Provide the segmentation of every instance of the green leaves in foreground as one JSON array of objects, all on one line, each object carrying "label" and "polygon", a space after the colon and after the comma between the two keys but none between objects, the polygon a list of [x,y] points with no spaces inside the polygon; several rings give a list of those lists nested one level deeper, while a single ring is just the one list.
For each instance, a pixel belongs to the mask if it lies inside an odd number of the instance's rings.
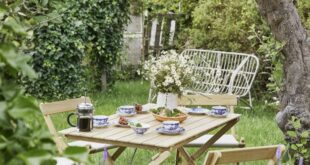
[{"label": "green leaves in foreground", "polygon": [[[25,17],[20,16],[20,11],[23,7],[22,1],[6,1],[4,2],[0,2],[0,51],[0,165],[53,165],[57,163],[53,159],[57,154],[55,144],[50,134],[46,129],[42,116],[35,99],[24,95],[24,91],[18,83],[19,77],[24,77],[35,78],[36,75],[32,68],[28,63],[31,57],[27,56],[22,53],[23,48],[23,44],[27,36]],[[86,148],[68,148],[70,157],[74,158],[78,162],[87,162],[87,152]]]},{"label": "green leaves in foreground", "polygon": [[63,156],[76,161],[81,162],[88,164],[90,164],[88,156],[89,150],[85,147],[72,146],[67,148],[66,148],[63,154]]}]

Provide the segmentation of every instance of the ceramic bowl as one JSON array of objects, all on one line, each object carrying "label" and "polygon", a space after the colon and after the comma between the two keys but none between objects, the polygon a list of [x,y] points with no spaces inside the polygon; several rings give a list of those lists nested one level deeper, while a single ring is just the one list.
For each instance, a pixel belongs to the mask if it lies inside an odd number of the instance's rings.
[{"label": "ceramic bowl", "polygon": [[213,106],[211,112],[217,115],[222,115],[226,113],[227,112],[227,108],[223,106]]},{"label": "ceramic bowl", "polygon": [[93,123],[94,127],[102,127],[107,125],[108,123],[108,116],[100,115],[95,115],[97,116],[93,116]]},{"label": "ceramic bowl", "polygon": [[150,127],[150,125],[146,124],[141,124],[141,127],[137,127],[134,125],[130,124],[130,126],[135,132],[137,134],[143,135]]},{"label": "ceramic bowl", "polygon": [[125,114],[131,114],[135,112],[135,106],[127,105],[123,106],[120,106],[118,109],[119,112]]},{"label": "ceramic bowl", "polygon": [[179,128],[179,121],[164,121],[163,123],[162,121],[163,127],[165,130],[175,130],[178,128]]}]

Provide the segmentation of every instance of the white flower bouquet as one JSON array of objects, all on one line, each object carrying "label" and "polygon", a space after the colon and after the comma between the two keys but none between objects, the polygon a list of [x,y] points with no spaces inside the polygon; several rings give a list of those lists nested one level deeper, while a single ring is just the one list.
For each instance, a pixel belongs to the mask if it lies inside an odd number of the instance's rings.
[{"label": "white flower bouquet", "polygon": [[196,79],[192,76],[193,70],[189,67],[190,60],[188,56],[183,56],[177,53],[173,50],[168,51],[163,51],[160,57],[156,59],[157,58],[151,58],[150,60],[146,61],[143,67],[144,73],[144,77],[152,82],[152,86],[157,92],[166,93],[170,93],[181,94],[183,89],[187,86],[191,84]]}]

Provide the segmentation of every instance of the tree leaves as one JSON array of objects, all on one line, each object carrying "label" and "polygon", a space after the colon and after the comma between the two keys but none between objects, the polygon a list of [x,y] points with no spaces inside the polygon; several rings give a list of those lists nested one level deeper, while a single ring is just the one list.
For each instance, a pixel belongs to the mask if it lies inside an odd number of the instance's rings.
[{"label": "tree leaves", "polygon": [[17,23],[16,19],[13,19],[15,18],[9,16],[9,17],[6,18],[3,25],[4,25],[4,27],[8,29],[13,31],[18,34],[21,34],[25,35],[26,29],[19,23]]},{"label": "tree leaves", "polygon": [[89,164],[88,154],[89,150],[85,147],[72,146],[70,147],[69,147],[65,149],[63,154],[64,156],[76,161],[83,162]]}]

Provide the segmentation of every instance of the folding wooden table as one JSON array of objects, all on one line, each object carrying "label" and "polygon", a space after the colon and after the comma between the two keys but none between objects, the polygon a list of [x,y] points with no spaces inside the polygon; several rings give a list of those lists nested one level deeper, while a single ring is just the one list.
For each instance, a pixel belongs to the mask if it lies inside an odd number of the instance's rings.
[{"label": "folding wooden table", "polygon": [[[157,150],[159,153],[153,156],[149,164],[152,165],[159,164],[169,157],[171,151],[175,150],[186,160],[187,164],[195,164],[195,160],[203,154],[218,139],[233,126],[238,122],[240,115],[231,113],[225,118],[216,118],[205,115],[188,115],[188,117],[185,121],[181,123],[181,127],[185,128],[185,132],[180,135],[176,135],[172,136],[160,134],[155,130],[163,124],[155,119],[150,112],[146,114],[138,114],[132,117],[127,117],[142,123],[147,123],[152,127],[143,135],[138,135],[130,128],[124,128],[111,125],[105,128],[96,128],[89,132],[80,132],[75,128],[68,128],[59,132],[69,139],[88,141],[111,144],[119,146],[117,150],[113,154],[108,156],[108,160],[110,164],[113,164],[114,162],[122,153],[127,147],[139,148],[140,149]],[[196,139],[205,134],[221,126],[213,136],[213,137],[195,152],[193,154],[189,154],[184,147],[184,145],[191,141]],[[117,115],[111,115],[108,122],[112,123],[118,120],[119,116]]]}]

